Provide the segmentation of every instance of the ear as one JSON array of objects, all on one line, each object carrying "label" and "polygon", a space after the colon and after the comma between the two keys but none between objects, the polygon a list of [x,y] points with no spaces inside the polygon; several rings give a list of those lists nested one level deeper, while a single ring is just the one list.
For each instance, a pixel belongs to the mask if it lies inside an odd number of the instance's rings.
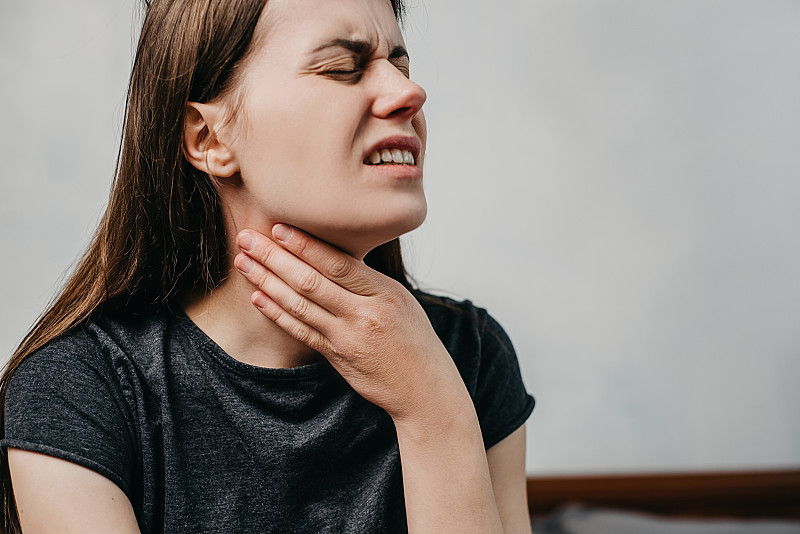
[{"label": "ear", "polygon": [[183,146],[185,157],[194,167],[203,172],[218,177],[229,177],[239,171],[238,163],[231,149],[218,138],[216,130],[222,123],[224,113],[221,104],[208,104],[189,102],[187,105],[184,123]]}]

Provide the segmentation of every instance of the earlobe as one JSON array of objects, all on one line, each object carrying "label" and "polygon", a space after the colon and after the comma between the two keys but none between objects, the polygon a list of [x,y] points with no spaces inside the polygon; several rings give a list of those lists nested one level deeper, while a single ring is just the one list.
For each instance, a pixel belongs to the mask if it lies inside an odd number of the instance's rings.
[{"label": "earlobe", "polygon": [[218,177],[230,177],[239,171],[238,163],[231,149],[218,138],[215,127],[219,125],[224,115],[220,105],[189,102],[186,108],[183,136],[183,148],[185,156],[191,165],[203,172]]}]

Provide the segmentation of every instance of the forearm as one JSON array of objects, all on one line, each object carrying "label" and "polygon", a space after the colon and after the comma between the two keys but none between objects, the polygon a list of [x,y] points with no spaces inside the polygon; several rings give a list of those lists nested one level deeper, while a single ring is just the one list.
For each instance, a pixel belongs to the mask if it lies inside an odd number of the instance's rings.
[{"label": "forearm", "polygon": [[487,460],[477,416],[465,387],[461,396],[449,399],[454,406],[450,407],[437,406],[422,416],[396,422],[398,440],[401,459],[409,533],[451,532],[488,534],[503,532],[492,488]]},{"label": "forearm", "polygon": [[448,532],[489,534],[503,532],[493,491],[480,428],[471,399],[452,358],[440,340],[422,306],[412,294],[398,282],[299,230],[276,225],[272,240],[250,230],[240,233],[238,243],[243,252],[236,259],[237,268],[258,288],[252,301],[262,313],[290,335],[323,355],[359,395],[386,411],[395,423],[400,451],[409,528],[412,533]]}]

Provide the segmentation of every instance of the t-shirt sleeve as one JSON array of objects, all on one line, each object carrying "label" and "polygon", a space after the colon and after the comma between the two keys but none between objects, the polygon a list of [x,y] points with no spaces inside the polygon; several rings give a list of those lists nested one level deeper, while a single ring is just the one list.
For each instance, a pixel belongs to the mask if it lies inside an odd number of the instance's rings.
[{"label": "t-shirt sleeve", "polygon": [[502,440],[525,423],[532,412],[535,403],[533,398],[527,391],[522,379],[518,360],[511,341],[506,333],[496,320],[479,308],[480,356],[476,387],[473,399],[481,426],[485,446],[487,450]]},{"label": "t-shirt sleeve", "polygon": [[134,449],[130,422],[121,385],[106,354],[96,341],[86,334],[80,332],[54,341],[25,358],[11,376],[5,401],[4,420],[5,437],[0,443],[3,448],[12,447],[45,454],[72,462],[93,470],[110,479],[128,494],[130,489],[133,470]]}]

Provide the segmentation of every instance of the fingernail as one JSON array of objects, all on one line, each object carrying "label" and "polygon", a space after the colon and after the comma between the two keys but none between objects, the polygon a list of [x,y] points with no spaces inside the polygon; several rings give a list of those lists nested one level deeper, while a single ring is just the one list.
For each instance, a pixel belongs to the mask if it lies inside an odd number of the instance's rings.
[{"label": "fingernail", "polygon": [[242,250],[249,251],[253,246],[253,237],[248,233],[241,233],[238,237],[238,242],[237,240],[238,245]]},{"label": "fingernail", "polygon": [[241,254],[236,257],[235,261],[235,265],[238,270],[244,274],[248,274],[252,269],[254,265],[253,260],[249,257],[245,255]]},{"label": "fingernail", "polygon": [[289,226],[282,224],[276,224],[273,228],[273,236],[280,241],[285,242],[289,240],[293,232]]},{"label": "fingernail", "polygon": [[252,302],[255,306],[259,308],[263,308],[267,305],[267,301],[264,295],[260,293],[255,293],[252,298]]}]

